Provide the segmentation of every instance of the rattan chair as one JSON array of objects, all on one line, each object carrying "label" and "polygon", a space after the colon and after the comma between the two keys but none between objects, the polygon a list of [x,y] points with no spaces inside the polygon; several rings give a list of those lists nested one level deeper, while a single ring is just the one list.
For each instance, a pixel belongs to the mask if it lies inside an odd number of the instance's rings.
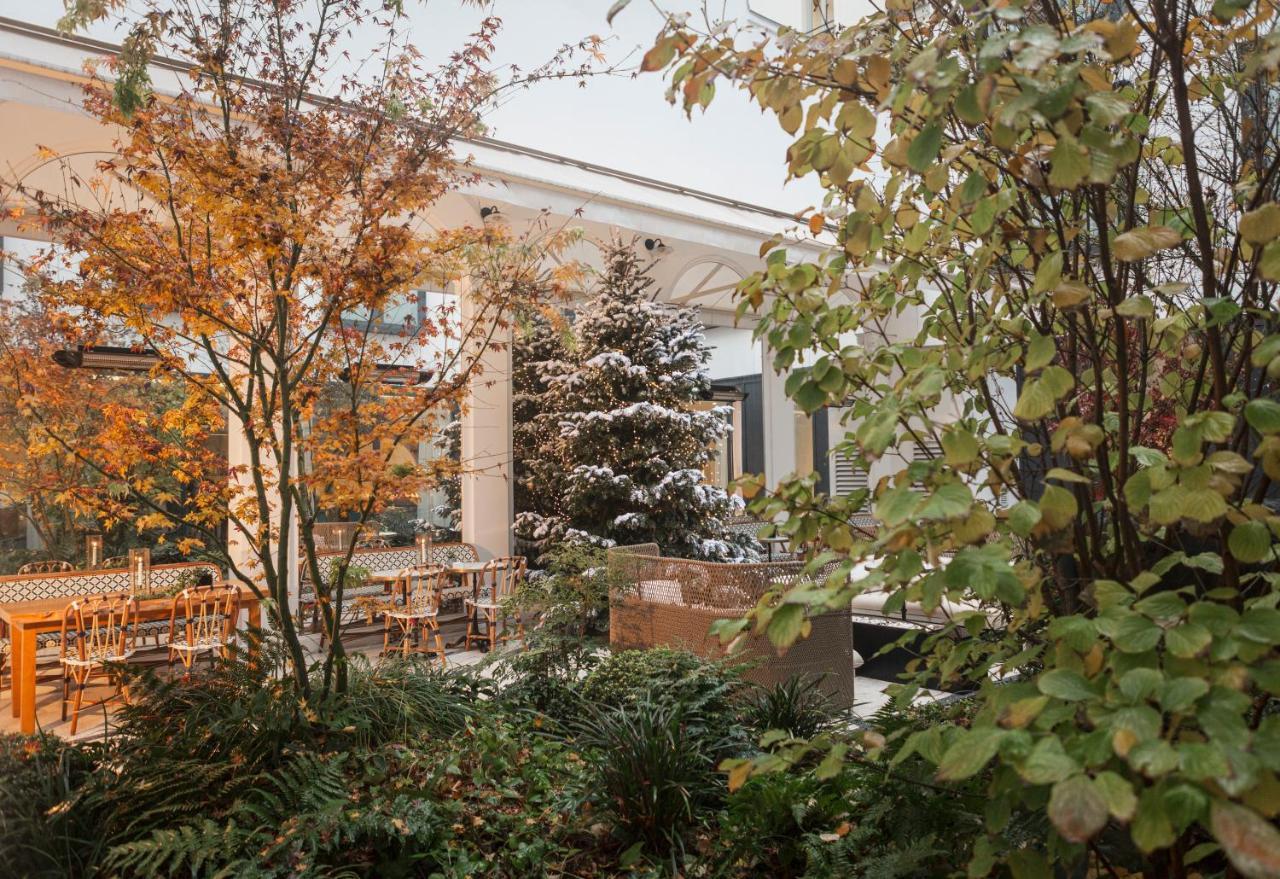
[{"label": "rattan chair", "polygon": [[234,639],[239,612],[240,589],[226,584],[185,589],[173,599],[168,626],[168,660],[171,667],[177,659],[184,665],[184,677],[189,677],[195,661],[200,653],[208,653],[211,665],[215,654],[225,656]]},{"label": "rattan chair", "polygon": [[[81,708],[104,704],[114,698],[109,696],[88,706],[83,706],[83,691],[93,674],[112,674],[109,664],[125,662],[135,653],[133,622],[136,606],[135,598],[123,593],[81,597],[70,602],[64,610],[59,653],[59,660],[63,670],[62,719],[66,720],[71,683],[76,687],[72,709],[70,734],[76,733]],[[125,695],[121,681],[117,680],[115,697]]]},{"label": "rattan chair", "polygon": [[129,569],[129,557],[125,555],[111,557],[105,558],[97,567],[100,569]]},{"label": "rattan chair", "polygon": [[34,574],[61,573],[73,571],[74,567],[70,562],[50,559],[27,563],[19,568],[17,572],[19,575]]},{"label": "rattan chair", "polygon": [[[468,650],[477,642],[484,644],[488,650],[494,649],[499,642],[508,640],[506,600],[512,596],[524,578],[526,570],[526,560],[522,555],[496,558],[486,564],[481,576],[477,596],[464,599],[467,618],[465,645]],[[517,613],[517,637],[524,638],[523,623]],[[481,623],[485,624],[483,635],[478,631]],[[500,622],[503,630],[500,636],[498,629]]]},{"label": "rattan chair", "polygon": [[424,652],[433,649],[428,646],[428,636],[434,641],[434,652],[440,660],[442,667],[448,666],[438,620],[441,594],[447,582],[447,573],[444,568],[426,565],[415,565],[402,571],[393,591],[392,603],[384,610],[384,654],[391,653],[393,641],[404,656],[408,656],[417,632],[418,648]]}]

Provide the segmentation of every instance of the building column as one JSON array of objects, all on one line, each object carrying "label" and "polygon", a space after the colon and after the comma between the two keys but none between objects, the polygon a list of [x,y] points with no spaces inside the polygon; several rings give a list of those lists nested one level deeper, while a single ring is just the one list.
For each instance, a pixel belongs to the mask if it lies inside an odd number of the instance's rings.
[{"label": "building column", "polygon": [[[227,428],[227,457],[229,468],[246,468],[242,475],[233,475],[229,478],[240,496],[251,495],[255,492],[248,468],[252,466],[247,438],[240,419],[229,413]],[[227,544],[228,555],[242,571],[249,572],[259,587],[265,589],[259,556],[254,547],[256,536],[242,529],[234,523],[228,523]],[[297,513],[295,509],[288,523],[284,523],[282,539],[288,541],[288,612],[296,617],[300,590],[298,561],[300,556]],[[277,534],[281,533],[279,492],[270,492],[269,501],[272,512],[271,530]],[[270,616],[263,616],[263,626],[270,626]],[[271,553],[276,551],[274,541]],[[274,479],[274,473],[268,477]]]},{"label": "building column", "polygon": [[776,374],[773,365],[773,354],[765,343],[762,347],[761,389],[763,419],[765,484],[770,489],[796,470],[796,410],[791,400],[786,396],[785,389],[786,374]]},{"label": "building column", "polygon": [[[493,339],[500,347],[489,346],[479,354],[482,370],[472,378],[461,420],[461,540],[476,545],[482,560],[511,554],[514,505],[512,475],[513,442],[512,421],[511,351],[512,331],[508,328],[499,330]],[[474,319],[474,303],[465,286],[460,290],[462,326],[468,327]]]}]

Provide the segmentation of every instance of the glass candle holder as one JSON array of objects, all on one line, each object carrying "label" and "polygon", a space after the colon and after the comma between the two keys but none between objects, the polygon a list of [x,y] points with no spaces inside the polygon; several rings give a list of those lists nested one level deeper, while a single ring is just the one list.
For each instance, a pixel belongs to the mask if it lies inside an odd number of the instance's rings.
[{"label": "glass candle holder", "polygon": [[104,541],[103,534],[96,533],[90,533],[86,536],[85,553],[85,569],[93,569],[99,567],[103,561]]},{"label": "glass candle holder", "polygon": [[414,537],[418,548],[419,559],[419,563],[425,565],[430,563],[431,557],[432,534],[428,531],[419,533]]},{"label": "glass candle holder", "polygon": [[132,593],[137,594],[150,592],[150,548],[134,548],[129,550],[130,587]]}]

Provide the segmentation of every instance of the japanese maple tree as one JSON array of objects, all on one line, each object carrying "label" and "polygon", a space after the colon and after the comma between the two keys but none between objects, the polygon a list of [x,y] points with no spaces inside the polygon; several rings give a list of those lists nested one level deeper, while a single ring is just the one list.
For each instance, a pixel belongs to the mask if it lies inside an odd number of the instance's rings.
[{"label": "japanese maple tree", "polygon": [[[55,246],[25,267],[38,303],[58,320],[64,336],[85,345],[115,342],[156,358],[155,374],[182,380],[188,402],[163,416],[164,443],[153,413],[105,409],[104,441],[81,447],[53,426],[46,435],[83,466],[105,475],[113,487],[96,501],[141,525],[178,519],[195,541],[265,598],[303,692],[310,692],[308,665],[288,603],[299,560],[315,587],[328,637],[321,680],[324,693],[345,688],[345,661],[338,629],[350,550],[333,576],[320,563],[312,534],[320,503],[363,525],[396,500],[413,499],[458,470],[457,462],[403,464],[396,450],[414,448],[453,412],[466,410],[471,387],[487,380],[486,358],[504,345],[512,309],[555,293],[574,269],[547,270],[545,257],[571,241],[573,232],[536,223],[526,234],[471,226],[438,232],[428,220],[440,199],[470,178],[461,137],[480,130],[480,112],[502,87],[486,66],[500,22],[491,17],[439,67],[429,67],[404,36],[395,6],[357,0],[245,4],[211,0],[143,4],[122,54],[95,71],[84,95],[87,113],[117,133],[115,151],[87,177],[64,160],[65,190],[53,192],[10,181]],[[199,441],[226,420],[246,438],[247,462],[209,473]],[[145,474],[158,463],[202,503],[176,510]],[[155,92],[146,77],[146,62],[157,55],[182,60],[172,92]],[[343,47],[358,35],[376,47],[361,64],[347,56]],[[426,288],[460,294],[437,305],[419,305],[416,291]],[[568,72],[565,55],[522,80]],[[407,308],[411,319],[390,329],[382,316]],[[217,528],[226,519],[234,546],[225,546]],[[76,13],[91,16],[114,4],[90,4]]]}]

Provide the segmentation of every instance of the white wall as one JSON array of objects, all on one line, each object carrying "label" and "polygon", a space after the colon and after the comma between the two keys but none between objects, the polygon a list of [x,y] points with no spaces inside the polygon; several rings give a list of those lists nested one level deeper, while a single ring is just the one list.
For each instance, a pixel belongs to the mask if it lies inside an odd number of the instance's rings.
[{"label": "white wall", "polygon": [[708,327],[705,332],[706,341],[712,349],[712,355],[708,368],[709,377],[714,380],[757,374],[761,371],[761,342],[752,340],[752,334],[750,330],[729,327]]}]

